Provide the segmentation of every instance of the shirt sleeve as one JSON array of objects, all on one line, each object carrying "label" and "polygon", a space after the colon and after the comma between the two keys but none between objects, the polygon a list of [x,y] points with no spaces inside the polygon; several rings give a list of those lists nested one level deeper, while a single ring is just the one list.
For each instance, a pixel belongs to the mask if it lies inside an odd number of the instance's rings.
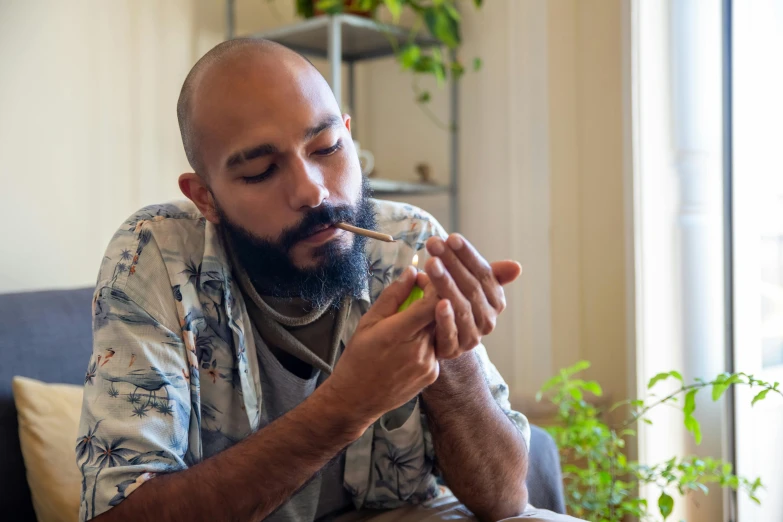
[{"label": "shirt sleeve", "polygon": [[[166,302],[165,296],[155,294],[157,285],[148,284],[155,278],[167,277],[161,255],[150,236],[135,232],[117,235],[110,245],[102,267],[93,301],[93,348],[85,377],[83,406],[76,447],[76,460],[83,477],[81,491],[80,520],[89,520],[117,505],[143,483],[159,473],[181,470],[187,468],[191,411],[190,367],[187,350],[171,322],[171,315],[160,311],[161,304]],[[159,304],[153,311],[151,303]]]}]

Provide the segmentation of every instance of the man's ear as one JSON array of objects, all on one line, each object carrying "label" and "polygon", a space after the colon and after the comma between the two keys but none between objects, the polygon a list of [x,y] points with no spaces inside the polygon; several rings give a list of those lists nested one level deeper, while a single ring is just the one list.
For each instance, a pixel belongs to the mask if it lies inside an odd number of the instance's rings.
[{"label": "man's ear", "polygon": [[184,195],[194,203],[207,220],[214,224],[219,224],[219,217],[212,194],[202,177],[195,173],[183,173],[179,178],[178,182],[180,189]]},{"label": "man's ear", "polygon": [[349,114],[343,114],[342,119],[343,117],[344,124],[349,133],[351,132],[351,118]]}]

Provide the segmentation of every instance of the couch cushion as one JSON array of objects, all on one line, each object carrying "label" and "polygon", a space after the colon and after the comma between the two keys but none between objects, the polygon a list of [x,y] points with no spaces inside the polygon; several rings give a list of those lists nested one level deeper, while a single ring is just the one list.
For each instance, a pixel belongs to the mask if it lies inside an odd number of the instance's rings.
[{"label": "couch cushion", "polygon": [[13,380],[13,390],[20,428],[19,433],[27,477],[38,522],[73,522],[78,519],[82,477],[74,455],[74,442],[77,437],[84,386],[64,384],[49,384],[36,380],[16,376]]},{"label": "couch cushion", "polygon": [[0,353],[2,360],[0,367],[0,470],[0,512],[14,520],[35,520],[19,442],[17,418],[11,387],[12,377],[18,375],[49,382],[82,384],[91,351],[91,303],[93,288],[73,290],[35,292],[0,295]]}]

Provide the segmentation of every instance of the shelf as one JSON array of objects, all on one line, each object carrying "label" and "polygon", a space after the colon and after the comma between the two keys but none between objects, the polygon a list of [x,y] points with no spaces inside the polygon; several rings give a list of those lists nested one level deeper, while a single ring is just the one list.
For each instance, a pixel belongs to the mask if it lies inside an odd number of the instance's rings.
[{"label": "shelf", "polygon": [[[409,39],[409,29],[397,26],[382,24],[371,19],[349,14],[338,14],[333,17],[342,27],[342,59],[345,63],[394,55],[390,39],[403,46]],[[268,39],[277,42],[305,55],[327,58],[328,28],[330,20],[330,15],[321,15],[295,24],[272,30],[253,34],[249,37]],[[441,45],[435,38],[420,35],[414,40],[418,45],[425,47]]]},{"label": "shelf", "polygon": [[444,185],[416,183],[384,179],[380,179],[370,178],[370,185],[375,195],[392,195],[396,194],[405,195],[418,195],[449,193],[449,187]]}]

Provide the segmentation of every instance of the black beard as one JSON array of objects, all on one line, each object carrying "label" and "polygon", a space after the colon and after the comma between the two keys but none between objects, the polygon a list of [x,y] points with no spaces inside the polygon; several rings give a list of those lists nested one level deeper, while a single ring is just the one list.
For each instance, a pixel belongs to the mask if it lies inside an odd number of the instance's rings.
[{"label": "black beard", "polygon": [[368,278],[369,268],[365,247],[367,238],[355,234],[352,246],[348,249],[334,241],[330,241],[314,250],[317,265],[303,270],[295,265],[290,256],[290,250],[299,241],[311,235],[322,226],[341,222],[376,231],[377,225],[374,205],[370,200],[372,193],[367,178],[363,178],[362,193],[356,206],[335,206],[324,204],[307,212],[299,224],[283,230],[278,241],[274,242],[254,235],[243,227],[229,220],[215,198],[215,204],[220,220],[220,227],[236,260],[245,270],[259,295],[283,298],[302,298],[314,307],[321,307],[331,302],[336,307],[343,296],[359,298]]}]

